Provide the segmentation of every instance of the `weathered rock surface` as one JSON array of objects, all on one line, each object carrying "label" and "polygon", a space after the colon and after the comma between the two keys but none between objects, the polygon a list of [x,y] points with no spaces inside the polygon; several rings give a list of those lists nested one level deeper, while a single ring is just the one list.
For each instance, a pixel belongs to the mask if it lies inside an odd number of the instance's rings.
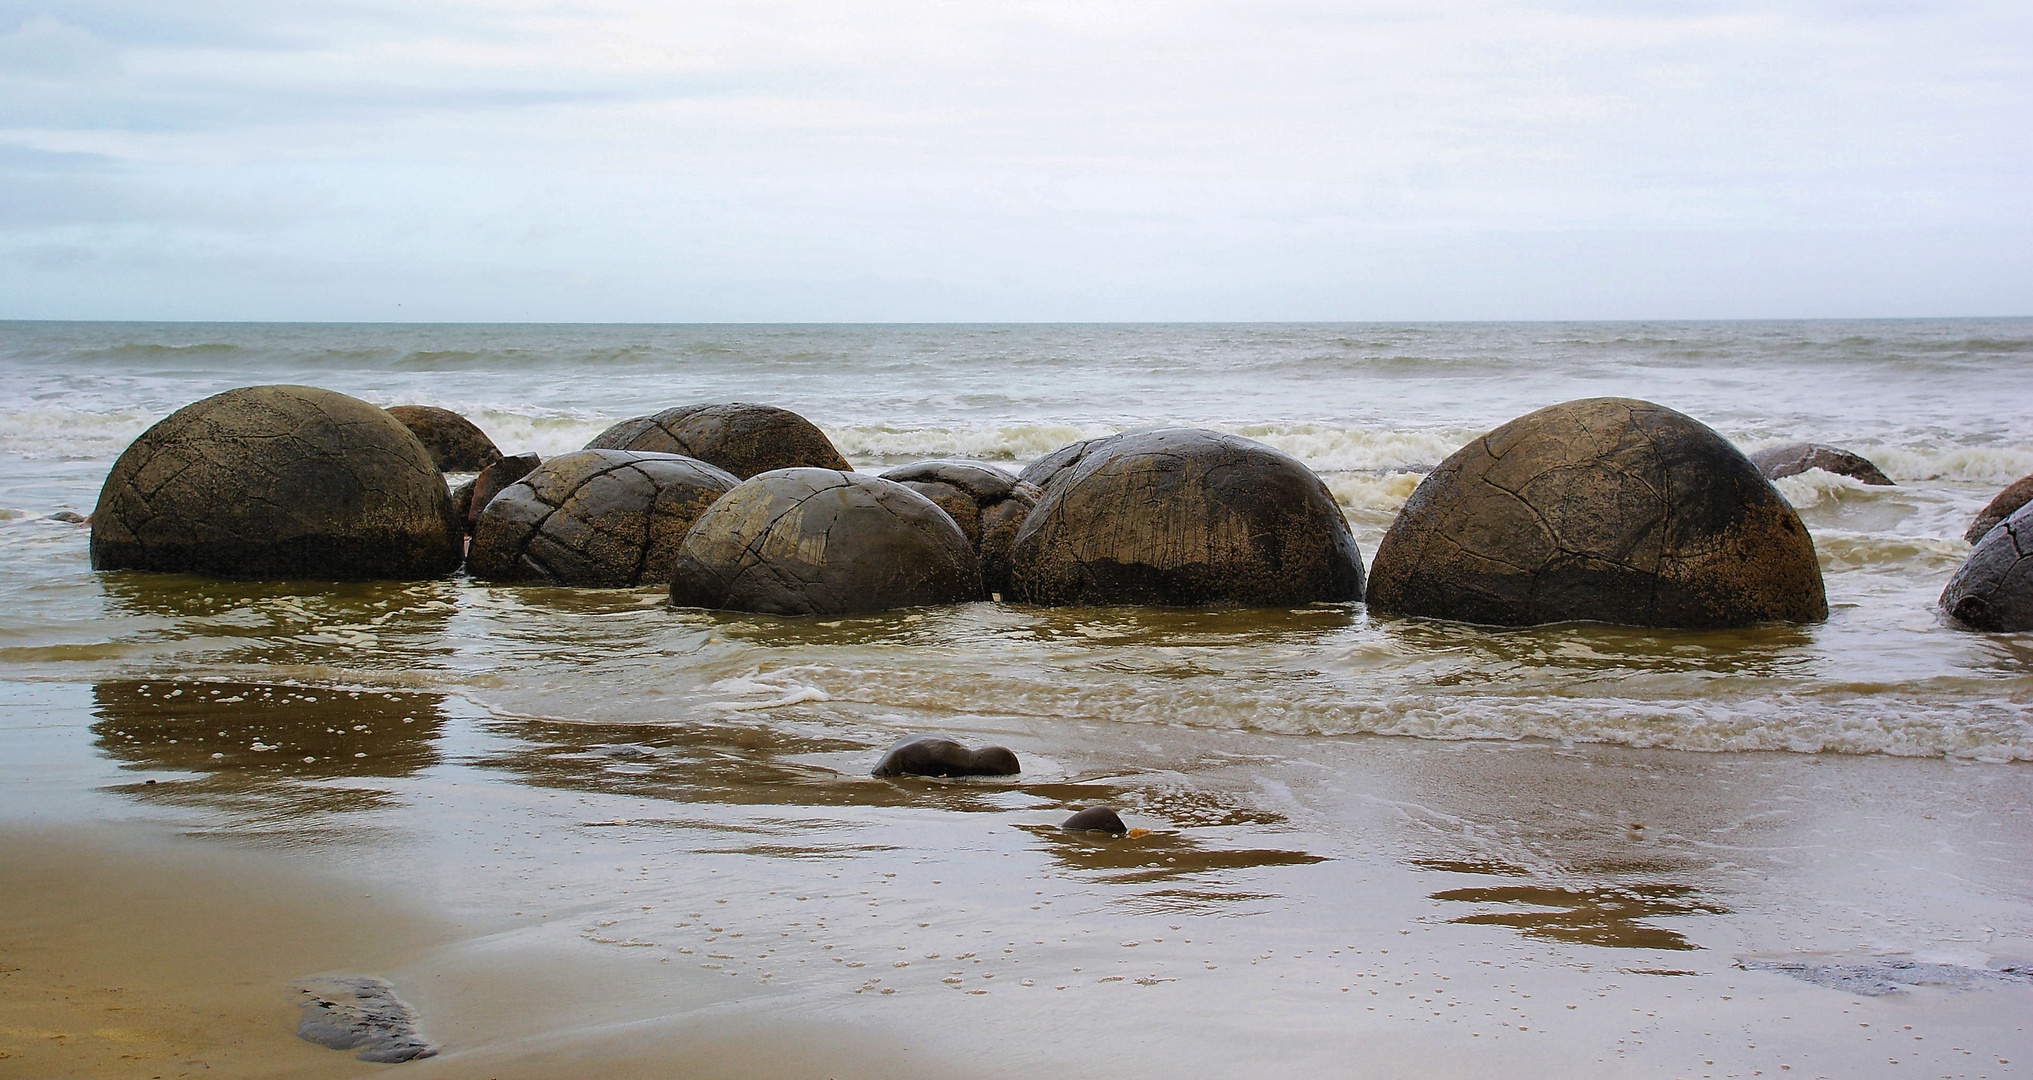
[{"label": "weathered rock surface", "polygon": [[1060,824],[1062,829],[1073,832],[1097,831],[1119,836],[1124,835],[1130,830],[1112,808],[1104,806],[1094,806],[1078,811]]},{"label": "weathered rock surface", "polygon": [[1006,748],[998,746],[969,749],[957,741],[939,736],[917,735],[901,738],[890,747],[871,773],[873,777],[884,778],[906,775],[946,777],[1017,775],[1021,770],[1016,754]]},{"label": "weathered rock surface", "polygon": [[1421,483],[1381,541],[1371,569],[1369,607],[1377,611],[1500,625],[1530,625],[1576,620],[1663,627],[1733,627],[1768,621],[1808,622],[1827,617],[1824,587],[1811,538],[1793,510],[1742,452],[1705,425],[1663,406],[1629,399],[1597,398],[1554,405],[1509,422],[1455,452]]},{"label": "weathered rock surface", "polygon": [[741,403],[682,406],[615,424],[588,443],[585,449],[616,449],[680,454],[711,463],[744,480],[763,472],[785,468],[814,467],[851,472],[851,467],[820,429],[793,412],[771,406]]},{"label": "weathered rock surface", "polygon": [[1749,455],[1749,459],[1767,479],[1775,480],[1817,468],[1833,474],[1846,476],[1871,486],[1895,486],[1893,481],[1868,459],[1847,450],[1820,444],[1803,442],[1764,449]]},{"label": "weathered rock surface", "polygon": [[978,562],[971,546],[952,518],[925,497],[897,482],[835,470],[800,468],[763,473],[741,484],[703,514],[685,539],[673,566],[671,596],[676,605],[786,615],[853,613],[971,601],[984,597]]},{"label": "weathered rock surface", "polygon": [[1965,535],[1966,542],[1975,545],[1992,529],[2033,499],[2033,474],[2021,478],[2006,487],[1985,506],[1976,516]]},{"label": "weathered rock surface", "polygon": [[2028,503],[1980,538],[1967,560],[1952,577],[1939,598],[1940,606],[1951,618],[1972,629],[1997,632],[2033,631],[2033,503]]},{"label": "weathered rock surface", "polygon": [[228,391],[187,406],[148,429],[115,461],[90,520],[93,568],[193,572],[240,578],[409,579],[446,575],[459,564],[461,531],[442,474],[417,438],[388,412],[335,391],[299,386],[256,386]]},{"label": "weathered rock surface", "polygon": [[402,405],[388,407],[386,411],[411,430],[422,443],[442,472],[477,472],[502,456],[490,438],[468,419],[452,411],[433,406]]},{"label": "weathered rock surface", "polygon": [[455,507],[464,522],[467,533],[472,531],[480,514],[489,502],[510,485],[528,475],[542,464],[541,457],[533,452],[519,455],[503,457],[484,468],[473,478],[454,489],[452,495]]},{"label": "weathered rock surface", "polygon": [[541,582],[590,587],[625,587],[669,581],[670,566],[687,532],[711,504],[739,483],[731,474],[700,461],[677,455],[596,449],[561,455],[507,486],[484,507],[476,522],[467,564],[474,577],[491,580]]},{"label": "weathered rock surface", "polygon": [[972,462],[932,460],[902,466],[881,474],[882,478],[896,481],[919,492],[948,512],[973,546],[981,565],[985,587],[992,595],[1007,592],[1010,566],[1009,550],[1018,529],[1042,495],[1037,487],[1000,469]]},{"label": "weathered rock surface", "polygon": [[1156,428],[1092,440],[1054,453],[1052,468],[1025,470],[1044,479],[1042,495],[1011,541],[1008,598],[1027,603],[1191,605],[1225,603],[1258,606],[1362,599],[1364,574],[1359,552],[1340,509],[1319,478],[1294,458],[1243,437],[1187,428]]},{"label": "weathered rock surface", "polygon": [[387,981],[369,977],[319,978],[300,988],[303,1014],[298,1027],[299,1038],[333,1049],[358,1051],[356,1060],[380,1063],[397,1063],[434,1056],[438,1050],[418,1033],[415,1012],[395,995]]}]

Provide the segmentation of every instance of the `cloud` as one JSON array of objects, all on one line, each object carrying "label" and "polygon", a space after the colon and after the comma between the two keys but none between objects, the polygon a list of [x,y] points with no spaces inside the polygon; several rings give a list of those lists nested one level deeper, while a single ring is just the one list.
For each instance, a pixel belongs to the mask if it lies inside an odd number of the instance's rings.
[{"label": "cloud", "polygon": [[119,69],[119,51],[83,28],[63,22],[46,13],[26,18],[13,32],[0,37],[0,79],[25,79],[70,81],[111,75]]}]

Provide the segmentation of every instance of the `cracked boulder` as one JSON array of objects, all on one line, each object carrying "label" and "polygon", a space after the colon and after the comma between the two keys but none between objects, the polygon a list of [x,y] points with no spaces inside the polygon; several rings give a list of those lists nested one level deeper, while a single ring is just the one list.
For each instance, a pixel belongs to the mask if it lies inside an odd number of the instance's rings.
[{"label": "cracked boulder", "polygon": [[389,406],[386,411],[411,430],[425,447],[442,472],[478,472],[503,456],[490,438],[468,419],[454,412],[439,407],[419,405]]},{"label": "cracked boulder", "polygon": [[1939,602],[1941,609],[1959,624],[1978,631],[2013,632],[2033,630],[2033,502],[2022,506],[1997,526],[1988,530],[1942,592]]},{"label": "cracked boulder", "polygon": [[673,454],[594,450],[565,454],[546,462],[487,501],[476,521],[467,565],[474,577],[488,580],[615,588],[664,583],[685,534],[709,506],[739,483],[732,475],[707,463]]},{"label": "cracked boulder", "polygon": [[1011,542],[1008,598],[1033,604],[1282,605],[1362,599],[1364,575],[1359,551],[1339,507],[1320,479],[1298,460],[1241,436],[1172,426],[1136,431],[1081,443],[1050,456],[1062,459],[1044,478],[1041,496]]},{"label": "cracked boulder", "polygon": [[388,412],[342,393],[304,386],[257,386],[228,391],[184,407],[147,430],[116,459],[92,516],[91,556],[94,569],[201,573],[240,578],[351,580],[430,578],[453,572],[460,560],[462,532],[442,474],[418,439]]},{"label": "cracked boulder", "polygon": [[903,484],[930,499],[952,516],[973,546],[981,565],[986,590],[993,595],[1007,592],[1009,575],[1009,550],[1016,533],[1041,494],[1037,487],[1000,469],[972,462],[941,460],[911,463],[881,474],[882,478]]},{"label": "cracked boulder", "polygon": [[955,520],[930,500],[902,484],[876,477],[827,469],[799,468],[766,472],[741,483],[703,514],[683,542],[671,573],[671,596],[675,605],[782,615],[836,615],[973,601],[984,597],[978,560]]},{"label": "cracked boulder", "polygon": [[1965,534],[1965,540],[1972,545],[1976,544],[1995,527],[2033,499],[2033,475],[2027,475],[2007,486],[1980,511]]},{"label": "cracked boulder", "polygon": [[586,449],[612,449],[680,454],[708,462],[744,480],[763,472],[784,468],[813,467],[851,472],[851,467],[820,429],[794,412],[766,405],[731,403],[679,407],[617,423],[587,443]]},{"label": "cracked boulder", "polygon": [[1749,455],[1749,459],[1767,479],[1776,480],[1817,468],[1833,474],[1849,477],[1869,486],[1895,486],[1894,482],[1867,458],[1843,449],[1815,443],[1797,443],[1760,450]]},{"label": "cracked boulder", "polygon": [[1827,617],[1824,587],[1812,540],[1791,506],[1739,450],[1708,427],[1672,409],[1632,399],[1598,398],[1553,405],[1507,423],[1457,450],[1419,485],[1380,543],[1371,569],[1369,607],[1373,611],[1511,626],[1577,621],[1688,628],[1735,627],[1770,621],[1811,622]]},{"label": "cracked boulder", "polygon": [[492,500],[510,485],[526,476],[542,464],[540,455],[532,453],[503,457],[484,468],[471,480],[465,482],[452,492],[453,501],[468,534],[472,532],[480,514]]}]

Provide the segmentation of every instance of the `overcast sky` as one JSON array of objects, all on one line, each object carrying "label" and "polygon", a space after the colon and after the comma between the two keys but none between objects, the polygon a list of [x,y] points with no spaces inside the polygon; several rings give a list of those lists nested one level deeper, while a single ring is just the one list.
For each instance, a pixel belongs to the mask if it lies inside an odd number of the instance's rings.
[{"label": "overcast sky", "polygon": [[202,0],[185,6],[154,0],[0,1],[0,318],[724,321],[1694,318],[2033,314],[2033,4],[2023,0],[1752,2],[1670,0],[909,3],[901,0]]}]

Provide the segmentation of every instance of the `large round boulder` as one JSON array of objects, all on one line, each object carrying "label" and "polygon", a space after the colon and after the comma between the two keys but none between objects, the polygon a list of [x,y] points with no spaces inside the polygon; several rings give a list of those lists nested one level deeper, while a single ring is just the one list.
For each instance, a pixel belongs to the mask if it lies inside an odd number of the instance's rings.
[{"label": "large round boulder", "polygon": [[423,444],[442,472],[478,472],[502,456],[492,440],[477,426],[460,414],[439,407],[419,405],[398,405],[386,410],[412,432]]},{"label": "large round boulder", "polygon": [[202,573],[238,578],[309,578],[329,580],[413,579],[443,576],[459,566],[462,533],[442,474],[416,436],[383,409],[332,390],[287,385],[237,388],[188,405],[148,429],[116,459],[92,516],[91,553],[93,568]]},{"label": "large round boulder", "polygon": [[973,601],[984,596],[977,557],[955,521],[934,503],[902,484],[866,475],[816,468],[798,468],[765,472],[742,483],[704,513],[684,540],[672,568],[671,597],[676,605],[783,615],[844,614]]},{"label": "large round boulder", "polygon": [[1963,626],[1982,631],[2015,632],[2033,630],[2033,503],[2027,503],[1983,535],[1941,594],[1939,603],[1944,612]]},{"label": "large round boulder", "polygon": [[980,561],[986,590],[993,595],[1008,591],[1010,546],[1019,527],[1035,506],[1041,493],[1037,487],[997,468],[973,462],[949,460],[927,460],[885,471],[881,476],[914,489],[948,512],[973,546]]},{"label": "large round boulder", "polygon": [[1827,617],[1824,587],[1811,538],[1790,505],[1736,447],[1700,422],[1663,406],[1630,399],[1598,398],[1553,405],[1507,423],[1455,452],[1419,485],[1377,547],[1368,600],[1370,610],[1499,625],[1587,621],[1662,627],[1734,627],[1769,621],[1808,622]]},{"label": "large round boulder", "polygon": [[477,579],[618,588],[666,582],[678,548],[688,531],[709,506],[739,483],[731,474],[696,459],[670,454],[600,450],[569,453],[545,462],[486,502],[475,523],[467,567]]},{"label": "large round boulder", "polygon": [[730,403],[678,407],[617,423],[590,441],[585,449],[613,449],[681,454],[713,464],[744,480],[763,472],[784,468],[813,467],[851,472],[851,467],[820,429],[794,412],[766,405]]},{"label": "large round boulder", "polygon": [[1894,482],[1867,458],[1847,450],[1822,444],[1803,442],[1768,448],[1749,454],[1749,459],[1767,479],[1776,480],[1814,469],[1849,477],[1869,486],[1895,486]]},{"label": "large round boulder", "polygon": [[2002,490],[1976,515],[1965,535],[1966,542],[1975,545],[1995,527],[2033,499],[2033,475],[2028,475],[2012,483]]},{"label": "large round boulder", "polygon": [[1040,498],[1011,541],[1009,597],[1021,602],[1058,605],[1133,604],[1179,606],[1219,604],[1262,606],[1362,599],[1364,575],[1359,552],[1342,512],[1320,479],[1296,459],[1245,437],[1172,426],[1131,432],[1077,444],[1081,451],[1045,476]]}]

